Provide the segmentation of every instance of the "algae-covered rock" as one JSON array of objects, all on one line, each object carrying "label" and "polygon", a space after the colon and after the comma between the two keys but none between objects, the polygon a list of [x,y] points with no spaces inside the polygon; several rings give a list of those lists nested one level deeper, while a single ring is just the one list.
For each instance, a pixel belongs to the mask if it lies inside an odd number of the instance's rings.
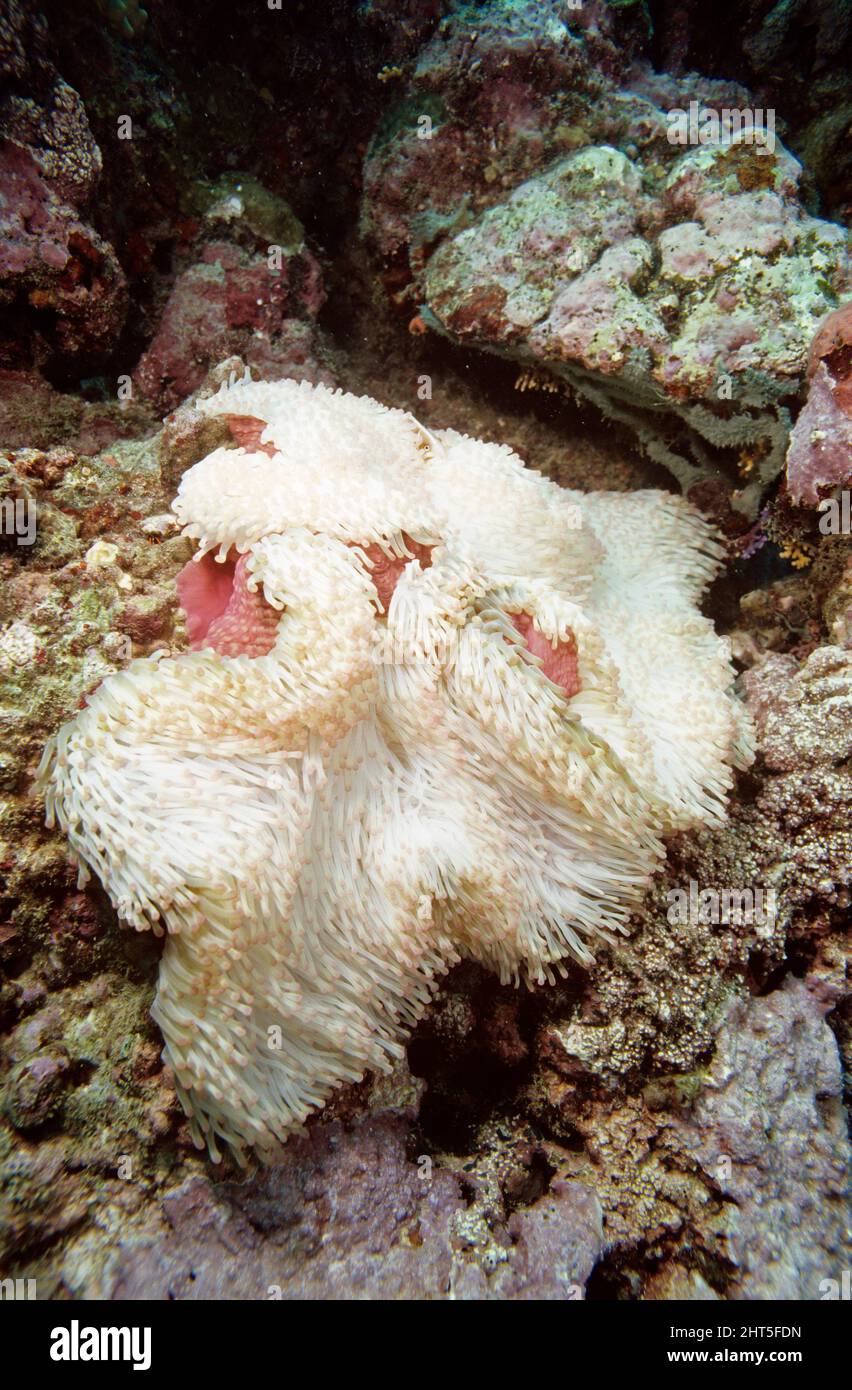
[{"label": "algae-covered rock", "polygon": [[[362,225],[369,242],[388,263],[408,265],[409,293],[425,324],[458,342],[509,356],[526,369],[544,369],[568,390],[592,400],[607,418],[629,425],[652,460],[670,469],[685,492],[726,470],[733,507],[751,517],[783,465],[789,428],[803,392],[809,345],[820,319],[844,298],[850,285],[848,233],[804,210],[800,189],[801,167],[742,90],[692,75],[678,80],[615,62],[605,65],[583,20],[553,3],[530,11],[496,3],[474,30],[476,60],[453,69],[448,61],[474,22],[465,8],[446,23],[422,54],[405,97],[399,123],[379,132],[367,157]],[[714,140],[680,131],[671,118],[692,104],[716,121]],[[519,31],[536,52],[535,80],[518,57]],[[720,113],[733,110],[753,123],[724,136]]]}]

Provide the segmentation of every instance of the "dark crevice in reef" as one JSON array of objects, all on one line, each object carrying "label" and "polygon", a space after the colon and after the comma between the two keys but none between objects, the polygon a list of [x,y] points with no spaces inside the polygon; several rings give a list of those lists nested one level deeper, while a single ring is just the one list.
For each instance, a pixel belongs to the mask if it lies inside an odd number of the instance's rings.
[{"label": "dark crevice in reef", "polygon": [[507,1099],[516,1093],[522,1078],[521,1068],[506,1067],[475,1045],[451,1067],[440,1055],[440,1044],[415,1038],[408,1048],[409,1065],[413,1074],[426,1080],[429,1088],[421,1104],[419,1119],[420,1132],[431,1150],[463,1155],[475,1150],[477,1132],[488,1120],[496,1120],[508,1112]]},{"label": "dark crevice in reef", "polygon": [[587,1301],[633,1301],[642,1297],[647,1281],[662,1273],[668,1264],[676,1264],[680,1269],[698,1274],[722,1299],[726,1298],[735,1269],[726,1262],[705,1257],[700,1258],[676,1249],[653,1251],[644,1244],[627,1251],[619,1251],[604,1257],[595,1267],[586,1285],[585,1295]]},{"label": "dark crevice in reef", "polygon": [[746,806],[754,803],[760,795],[763,788],[763,780],[751,769],[738,770],[736,774],[735,787],[736,802],[738,806]]},{"label": "dark crevice in reef", "polygon": [[540,1021],[531,1006],[530,993],[502,986],[474,965],[456,966],[429,1015],[422,1021],[408,1045],[408,1064],[412,1074],[427,1081],[427,1091],[421,1104],[418,1127],[424,1142],[431,1151],[464,1155],[476,1150],[478,1133],[488,1122],[512,1130],[516,1098],[531,1075],[535,1030]]},{"label": "dark crevice in reef", "polygon": [[[185,238],[197,210],[187,198],[194,180],[213,179],[236,169],[252,171],[266,186],[284,193],[313,241],[334,256],[357,218],[362,159],[373,131],[394,90],[379,77],[383,70],[415,54],[440,18],[444,5],[412,7],[410,18],[346,0],[285,4],[276,12],[263,5],[235,5],[218,0],[184,0],[180,6],[151,0],[146,27],[130,48],[119,43],[96,3],[69,7],[56,0],[42,0],[58,69],[81,95],[105,164],[93,217],[96,229],[116,247],[144,322],[157,309],[159,277],[171,273],[176,227]],[[130,114],[135,126],[132,140],[116,139],[116,114]]]},{"label": "dark crevice in reef", "polygon": [[848,927],[848,917],[841,908],[836,912],[836,921],[811,904],[805,904],[798,910],[787,936],[785,958],[780,963],[759,951],[752,952],[749,958],[747,982],[752,993],[762,998],[784,987],[785,981],[791,978],[802,980],[806,978],[820,959],[821,940],[833,930],[841,932]]},{"label": "dark crevice in reef", "polygon": [[503,1194],[507,1216],[520,1209],[532,1206],[549,1191],[551,1183],[556,1175],[557,1170],[541,1149],[537,1147],[534,1151],[524,1178],[508,1191],[505,1187]]}]

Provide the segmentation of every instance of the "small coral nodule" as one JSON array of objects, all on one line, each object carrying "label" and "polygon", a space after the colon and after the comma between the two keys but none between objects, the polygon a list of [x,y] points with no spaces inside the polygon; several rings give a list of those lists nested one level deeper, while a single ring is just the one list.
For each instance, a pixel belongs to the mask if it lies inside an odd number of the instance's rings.
[{"label": "small coral nodule", "polygon": [[50,823],[59,822],[79,863],[96,871],[124,922],[167,934],[154,1012],[197,1143],[274,1158],[282,1141],[342,1083],[391,1066],[444,971],[462,956],[476,959],[506,980],[552,980],[569,956],[590,963],[590,943],[621,930],[661,857],[663,833],[722,818],[733,766],[749,760],[749,737],[726,647],[696,605],[720,558],[711,529],[684,500],[661,492],[572,494],[525,467],[509,448],[422,427],[410,414],[320,386],[233,380],[197,408],[227,418],[238,447],[219,448],[184,474],[173,510],[199,551],[178,581],[193,651],[171,658],[144,657],[105,681],[82,712],[51,738],[39,772]]}]

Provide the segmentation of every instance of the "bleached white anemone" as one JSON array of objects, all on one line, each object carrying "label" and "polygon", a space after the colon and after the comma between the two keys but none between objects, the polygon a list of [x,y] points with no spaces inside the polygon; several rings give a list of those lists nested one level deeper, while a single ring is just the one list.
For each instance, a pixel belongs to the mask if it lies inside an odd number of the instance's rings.
[{"label": "bleached white anemone", "polygon": [[662,493],[568,493],[526,468],[508,448],[422,428],[410,415],[319,386],[243,381],[228,384],[198,408],[227,418],[241,447],[217,450],[185,474],[173,510],[200,549],[178,584],[195,650],[172,659],[140,659],[102,684],[85,709],[51,740],[40,770],[50,819],[59,821],[79,862],[95,870],[126,923],[168,933],[154,1011],[197,1142],[268,1156],[339,1084],[391,1065],[443,972],[461,956],[473,957],[507,980],[550,980],[568,956],[589,963],[591,944],[621,929],[662,854],[662,834],[722,817],[734,765],[748,759],[748,735],[731,684],[729,652],[695,604],[717,566],[719,549],[708,526],[682,499]]}]

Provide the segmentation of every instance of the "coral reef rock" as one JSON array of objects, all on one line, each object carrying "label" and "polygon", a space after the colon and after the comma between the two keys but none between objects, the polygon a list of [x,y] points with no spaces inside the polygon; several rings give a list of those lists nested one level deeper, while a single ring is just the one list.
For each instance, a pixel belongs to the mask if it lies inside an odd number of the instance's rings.
[{"label": "coral reef rock", "polygon": [[836,1039],[823,1019],[827,1005],[798,980],[792,979],[769,997],[734,1006],[721,1029],[705,1087],[682,1131],[685,1148],[720,1192],[727,1208],[726,1252],[736,1272],[736,1297],[747,1299],[817,1299],[824,1293],[820,1280],[838,1276],[837,1260],[848,1239],[848,1182],[850,1151],[842,1104],[842,1074]]},{"label": "coral reef rock", "polygon": [[852,480],[852,300],[831,313],[820,327],[812,344],[808,368],[809,394],[791,434],[787,457],[787,484],[794,503],[815,506],[820,499],[820,490],[843,485]]},{"label": "coral reef rock", "polygon": [[[126,279],[113,249],[94,229],[87,216],[102,171],[102,159],[79,94],[58,75],[49,57],[46,22],[26,5],[13,0],[0,22],[0,77],[4,81],[0,105],[0,358],[5,366],[58,361],[79,367],[102,361],[116,344],[127,310]],[[22,336],[28,343],[30,360],[23,358]],[[25,330],[23,305],[29,312]]]},{"label": "coral reef rock", "polygon": [[[670,469],[685,491],[725,467],[735,508],[753,516],[768,484],[782,470],[791,418],[804,384],[808,347],[819,322],[850,290],[848,236],[842,227],[807,214],[799,196],[800,165],[775,136],[677,143],[669,114],[696,103],[719,122],[719,111],[750,109],[745,91],[704,79],[674,79],[603,63],[589,32],[559,4],[496,4],[474,14],[465,7],[444,23],[421,55],[401,105],[378,131],[366,161],[363,230],[374,252],[401,275],[407,261],[408,296],[419,302],[422,321],[457,341],[514,357],[523,368],[544,369],[571,391],[591,399],[606,417],[630,425],[650,457]],[[468,60],[459,67],[449,61],[460,45]]]},{"label": "coral reef rock", "polygon": [[283,199],[275,198],[249,176],[232,175],[201,191],[205,210],[197,240],[183,257],[190,262],[176,277],[153,337],[132,375],[142,395],[163,411],[173,409],[200,386],[208,369],[235,353],[270,380],[286,377],[333,385],[333,377],[322,361],[314,319],[325,297],[319,264],[305,244],[303,230]]}]

